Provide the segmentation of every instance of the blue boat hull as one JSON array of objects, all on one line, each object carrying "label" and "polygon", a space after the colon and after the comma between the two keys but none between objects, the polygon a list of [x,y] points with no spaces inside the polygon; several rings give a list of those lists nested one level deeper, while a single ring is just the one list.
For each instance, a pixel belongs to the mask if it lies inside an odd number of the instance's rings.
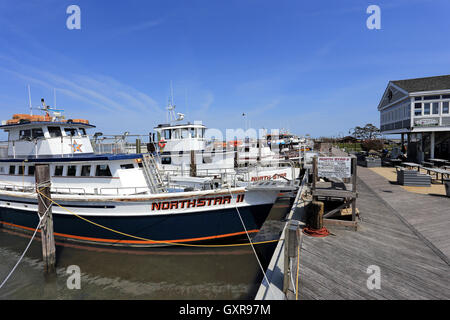
[{"label": "blue boat hull", "polygon": [[[245,225],[245,230],[235,208],[167,215],[129,216],[85,216],[90,222],[69,214],[61,214],[53,213],[54,232],[56,238],[84,242],[99,244],[125,246],[155,246],[174,245],[184,243],[194,243],[213,242],[246,237],[246,230],[250,233],[258,232],[272,208],[272,204],[259,205],[240,207],[239,211]],[[0,222],[4,226],[31,232],[35,230],[38,223],[38,218],[36,212],[12,208],[0,208]]]}]

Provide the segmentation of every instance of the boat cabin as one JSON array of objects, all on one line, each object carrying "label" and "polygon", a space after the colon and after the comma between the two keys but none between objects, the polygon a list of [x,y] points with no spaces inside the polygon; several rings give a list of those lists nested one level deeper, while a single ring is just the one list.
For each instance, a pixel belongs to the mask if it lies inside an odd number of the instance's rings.
[{"label": "boat cabin", "polygon": [[67,120],[59,119],[43,116],[34,116],[15,114],[11,120],[3,121],[0,128],[8,132],[8,137],[7,148],[4,142],[2,146],[0,156],[16,159],[17,158],[62,157],[71,157],[80,155],[93,154],[93,149],[88,135],[86,130],[95,127],[86,120],[80,119],[71,119]]}]

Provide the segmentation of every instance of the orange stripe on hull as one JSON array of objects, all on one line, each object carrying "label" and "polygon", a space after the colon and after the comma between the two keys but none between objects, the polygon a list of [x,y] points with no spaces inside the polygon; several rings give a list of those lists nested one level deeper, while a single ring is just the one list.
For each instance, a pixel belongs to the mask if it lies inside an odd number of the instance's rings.
[{"label": "orange stripe on hull", "polygon": [[[241,235],[245,234],[245,230],[241,232],[231,233],[228,234],[203,237],[186,239],[170,240],[141,241],[135,240],[127,240],[107,239],[97,238],[78,236],[60,233],[54,233],[55,236],[64,237],[64,238],[81,240],[88,241],[109,243],[113,243],[120,244],[120,243],[127,244],[158,244],[171,243],[190,242],[197,241],[218,239],[235,236]],[[14,227],[31,231],[35,229],[6,222],[0,221],[0,223]],[[247,233],[256,233],[260,230],[255,229],[253,230],[248,230]],[[39,229],[38,232],[42,232]]]}]

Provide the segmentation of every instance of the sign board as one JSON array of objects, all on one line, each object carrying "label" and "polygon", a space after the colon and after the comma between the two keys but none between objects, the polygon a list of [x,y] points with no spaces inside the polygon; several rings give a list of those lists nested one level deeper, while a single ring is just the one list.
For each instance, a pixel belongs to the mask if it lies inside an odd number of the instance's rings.
[{"label": "sign board", "polygon": [[427,127],[428,126],[438,126],[439,124],[439,119],[437,118],[424,118],[422,119],[415,119],[414,121],[414,125],[417,126]]},{"label": "sign board", "polygon": [[318,173],[318,177],[335,178],[351,178],[351,157],[318,157],[317,165]]}]

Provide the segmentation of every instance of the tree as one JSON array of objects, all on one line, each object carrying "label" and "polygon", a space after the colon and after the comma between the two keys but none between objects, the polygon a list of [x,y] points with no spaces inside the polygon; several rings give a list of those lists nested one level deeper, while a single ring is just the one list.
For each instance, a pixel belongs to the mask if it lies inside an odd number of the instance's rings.
[{"label": "tree", "polygon": [[350,130],[351,135],[356,138],[358,139],[367,140],[372,140],[377,138],[381,136],[380,130],[375,126],[372,124],[367,124],[363,127],[358,126]]}]

